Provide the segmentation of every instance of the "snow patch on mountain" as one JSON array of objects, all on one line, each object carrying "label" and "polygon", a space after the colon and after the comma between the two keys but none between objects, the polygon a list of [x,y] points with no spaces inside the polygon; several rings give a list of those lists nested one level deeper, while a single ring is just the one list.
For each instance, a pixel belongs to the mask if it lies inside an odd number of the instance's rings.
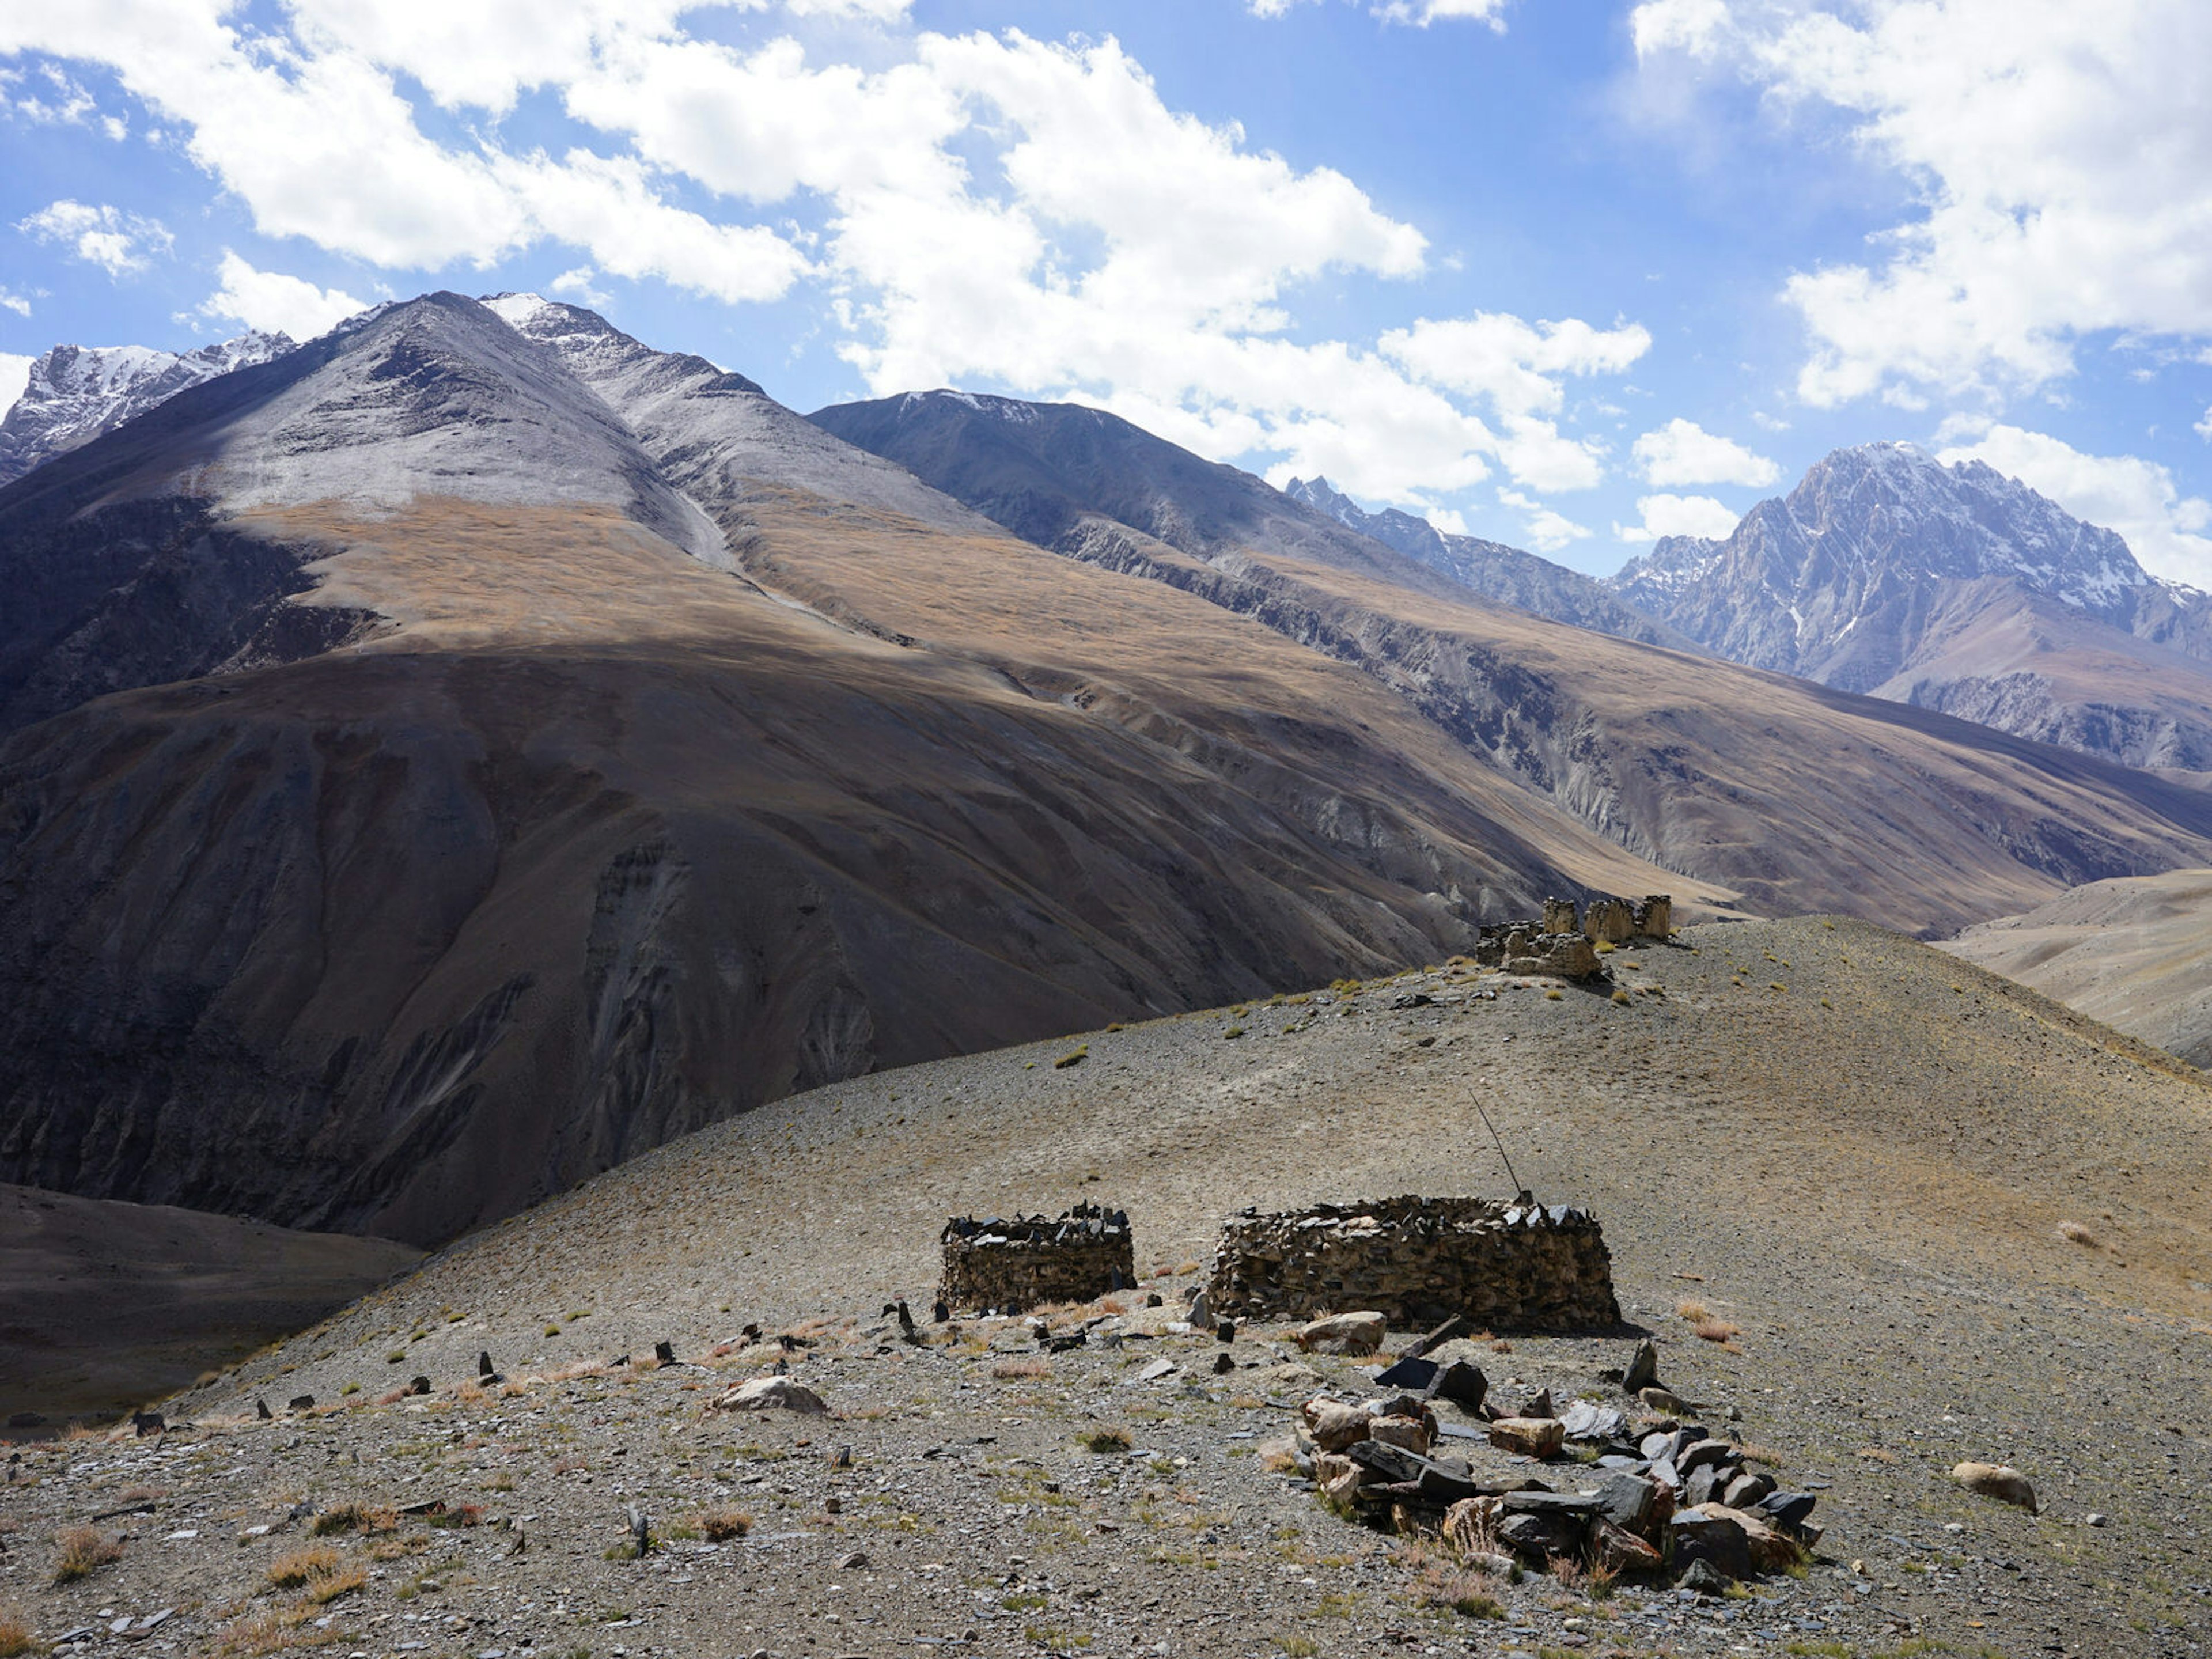
[{"label": "snow patch on mountain", "polygon": [[295,342],[283,334],[252,331],[237,338],[180,354],[140,345],[98,347],[58,344],[29,363],[23,387],[0,420],[0,483],[10,483],[46,460],[89,442],[189,388],[240,368],[267,362],[295,349]]}]

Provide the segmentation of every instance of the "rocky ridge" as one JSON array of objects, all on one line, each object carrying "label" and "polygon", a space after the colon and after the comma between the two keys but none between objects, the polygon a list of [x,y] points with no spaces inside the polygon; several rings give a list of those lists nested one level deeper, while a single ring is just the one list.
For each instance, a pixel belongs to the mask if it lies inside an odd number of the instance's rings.
[{"label": "rocky ridge", "polygon": [[1324,477],[1309,480],[1294,478],[1284,486],[1284,493],[1455,580],[1483,597],[1555,621],[1674,649],[1701,651],[1688,635],[1638,610],[1613,593],[1605,583],[1526,551],[1474,537],[1442,531],[1423,519],[1395,508],[1372,514],[1331,486]]}]

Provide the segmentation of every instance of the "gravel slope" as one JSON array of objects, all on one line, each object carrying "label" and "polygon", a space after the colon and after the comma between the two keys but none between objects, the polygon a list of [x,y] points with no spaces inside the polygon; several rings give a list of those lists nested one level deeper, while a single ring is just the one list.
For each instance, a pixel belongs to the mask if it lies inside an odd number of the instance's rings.
[{"label": "gravel slope", "polygon": [[[195,1651],[319,1633],[349,1653],[888,1653],[976,1633],[953,1652],[1348,1653],[1387,1650],[1898,1653],[1924,1639],[1969,1653],[2185,1654],[2204,1628],[2211,1572],[2199,1534],[2211,1438],[2211,1088],[2182,1065],[2026,991],[1878,929],[1816,920],[1688,929],[1675,945],[1607,958],[1631,1002],[1447,971],[1090,1036],[1082,1062],[1056,1069],[1077,1040],[949,1060],[832,1086],[684,1139],[434,1256],[418,1273],[168,1407],[212,1421],[266,1398],[280,1414],[167,1443],[75,1443],[26,1455],[37,1485],[0,1499],[21,1529],[0,1565],[0,1588],[49,1637],[96,1613],[184,1609],[151,1640]],[[1020,1328],[972,1325],[949,1346],[908,1349],[878,1312],[894,1294],[927,1304],[938,1227],[949,1212],[1058,1207],[1085,1195],[1127,1206],[1170,1307],[1222,1214],[1246,1203],[1504,1187],[1480,1104],[1540,1198],[1589,1203],[1604,1220],[1626,1316],[1662,1339],[1662,1376],[1821,1491],[1827,1535],[1808,1577],[1709,1606],[1629,1592],[1588,1601],[1547,1578],[1495,1587],[1504,1624],[1422,1606],[1425,1571],[1243,1456],[1309,1389],[1263,1332],[1243,1334],[1235,1375],[1212,1375],[1213,1343],[1169,1337],[1057,1357],[1041,1376],[994,1376]],[[234,1542],[301,1500],[483,1504],[484,1528],[337,1537],[341,1559],[379,1574],[283,1633],[252,1623],[301,1606],[264,1577],[299,1529]],[[702,1401],[759,1364],[757,1347],[697,1367],[598,1374],[593,1364],[666,1340],[698,1360],[750,1322],[813,1337],[796,1367],[843,1415],[835,1419],[702,1418]],[[73,1589],[45,1589],[55,1528],[115,1506],[134,1485],[161,1490],[116,1563]],[[1495,1385],[1583,1389],[1626,1353],[1626,1335],[1481,1350]],[[1962,1458],[2011,1462],[2037,1485],[2039,1517],[1967,1497],[1946,1475]],[[755,1516],[750,1539],[709,1548],[678,1533],[708,1507],[739,1502]],[[671,1546],[642,1564],[606,1559],[641,1504]],[[1741,1329],[1732,1351],[1694,1340],[1675,1309],[1686,1295]],[[1139,1458],[1094,1456],[1073,1437],[1101,1422],[1130,1428]],[[487,1349],[516,1387],[457,1392]],[[434,1396],[363,1406],[419,1372]],[[1182,1369],[1156,1384],[1133,1379],[1163,1353]],[[296,1392],[340,1408],[287,1419]]]}]

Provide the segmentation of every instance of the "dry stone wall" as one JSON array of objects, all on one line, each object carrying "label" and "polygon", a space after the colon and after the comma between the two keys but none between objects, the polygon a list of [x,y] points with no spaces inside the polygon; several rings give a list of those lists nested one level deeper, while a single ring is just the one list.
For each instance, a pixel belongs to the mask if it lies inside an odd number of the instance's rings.
[{"label": "dry stone wall", "polygon": [[1048,1302],[1085,1302],[1136,1283],[1132,1233],[1126,1212],[1080,1204],[1058,1218],[953,1218],[942,1233],[943,1266],[939,1297],[952,1309],[1017,1311]]},{"label": "dry stone wall", "polygon": [[1210,1308],[1242,1319],[1304,1317],[1355,1310],[1381,1311],[1395,1324],[1428,1325],[1457,1315],[1492,1331],[1556,1332],[1607,1328],[1621,1322],[1610,1275],[1610,1258],[1596,1219],[1578,1207],[1477,1199],[1404,1197],[1360,1204],[1322,1205],[1304,1211],[1267,1214],[1249,1208],[1224,1224],[1206,1288]]}]

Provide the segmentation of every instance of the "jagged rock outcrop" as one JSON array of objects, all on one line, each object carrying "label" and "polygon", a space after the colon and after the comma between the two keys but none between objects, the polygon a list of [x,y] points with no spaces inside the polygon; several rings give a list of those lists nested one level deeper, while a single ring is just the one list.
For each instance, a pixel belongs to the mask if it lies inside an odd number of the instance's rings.
[{"label": "jagged rock outcrop", "polygon": [[1811,678],[1838,688],[1927,708],[2135,766],[2212,769],[2212,596],[2149,576],[2118,534],[2076,520],[2045,497],[1978,460],[1947,465],[1911,445],[1887,443],[1837,451],[1810,470],[1790,496],[1758,503],[1725,541],[1667,538],[1613,579],[1617,594],[1730,659]]}]

